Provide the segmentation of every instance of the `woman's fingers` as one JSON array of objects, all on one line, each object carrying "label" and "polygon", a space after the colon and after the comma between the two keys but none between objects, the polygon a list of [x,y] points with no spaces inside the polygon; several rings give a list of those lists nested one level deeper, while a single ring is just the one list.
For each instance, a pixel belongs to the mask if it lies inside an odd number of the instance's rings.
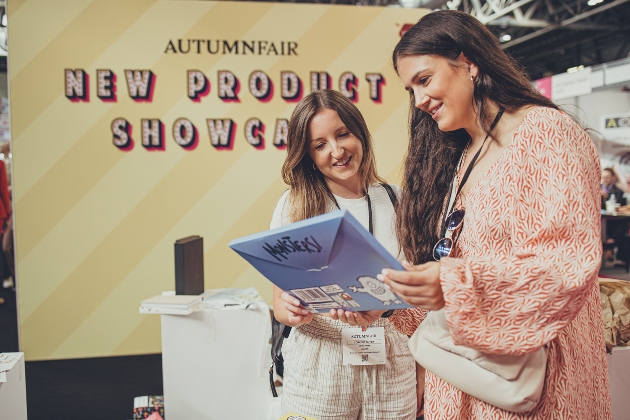
[{"label": "woman's fingers", "polygon": [[285,301],[284,306],[287,311],[296,315],[305,315],[311,312],[303,306],[301,304],[299,300],[285,292],[281,293],[281,298]]},{"label": "woman's fingers", "polygon": [[[421,307],[425,309],[440,309],[433,306],[435,305],[439,305],[443,298],[443,296],[440,291],[432,287],[426,286],[410,286],[393,282],[390,285],[390,290],[398,295],[407,303],[411,305]],[[431,306],[432,308],[426,307]]]},{"label": "woman's fingers", "polygon": [[350,324],[354,319],[354,315],[353,317],[352,312],[347,312],[341,309],[331,309],[329,313],[331,318],[335,320],[338,320],[345,323],[349,323]]},{"label": "woman's fingers", "polygon": [[404,284],[391,281],[387,283],[391,291],[397,294],[402,297],[408,297],[422,295],[426,294],[428,291],[426,286],[421,285],[417,286]]},{"label": "woman's fingers", "polygon": [[300,301],[296,298],[292,296],[285,292],[284,291],[281,295],[281,297],[285,302],[289,303],[294,306],[301,306],[301,305]]},{"label": "woman's fingers", "polygon": [[349,311],[346,311],[342,309],[337,309],[337,315],[339,320],[353,326],[357,326],[357,314],[353,312]]},{"label": "woman's fingers", "polygon": [[383,269],[381,273],[377,275],[378,279],[386,283],[391,285],[390,282],[394,282],[407,285],[415,285],[413,286],[422,285],[425,281],[425,269],[417,268],[420,266],[410,266],[410,271],[402,271],[390,269]]},{"label": "woman's fingers", "polygon": [[303,316],[309,314],[310,312],[309,310],[301,306],[295,306],[289,303],[285,302],[284,305],[285,309],[291,314]]},{"label": "woman's fingers", "polygon": [[[352,326],[360,326],[365,327],[374,322],[374,319],[368,314],[365,315],[360,312],[356,312],[346,311],[342,309],[331,309],[329,313],[331,318],[337,320],[341,321],[348,324]],[[371,312],[377,312],[381,313],[385,311],[368,311]]]},{"label": "woman's fingers", "polygon": [[358,326],[362,327],[362,330],[365,331],[369,325],[376,321],[385,311],[381,311],[373,310],[375,311],[356,312],[346,311],[342,309],[331,309],[329,314],[332,319],[339,320],[352,326]]},{"label": "woman's fingers", "polygon": [[362,331],[366,331],[369,325],[374,322],[372,318],[363,314],[359,313],[357,315],[357,325],[362,327]]},{"label": "woman's fingers", "polygon": [[408,271],[402,271],[389,269],[385,269],[376,277],[383,282],[390,290],[398,295],[408,304],[425,309],[432,310],[436,310],[444,307],[444,298],[439,277],[440,275],[440,264],[437,262],[431,262],[416,266],[412,266],[406,262],[402,264]]},{"label": "woman's fingers", "polygon": [[363,311],[358,313],[365,318],[372,320],[372,322],[377,319],[381,317],[386,311],[384,310],[371,310],[367,311]]}]

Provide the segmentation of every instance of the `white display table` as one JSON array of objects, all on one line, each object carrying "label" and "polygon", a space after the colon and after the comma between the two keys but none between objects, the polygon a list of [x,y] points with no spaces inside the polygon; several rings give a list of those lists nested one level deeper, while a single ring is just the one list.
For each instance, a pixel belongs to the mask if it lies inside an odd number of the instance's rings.
[{"label": "white display table", "polygon": [[20,355],[12,367],[1,375],[3,380],[6,379],[6,382],[0,382],[0,418],[8,420],[27,420],[26,386],[25,385],[25,376],[24,353],[15,353]]},{"label": "white display table", "polygon": [[187,315],[161,315],[162,349],[165,416],[170,420],[228,420],[232,419],[267,420],[272,399],[269,387],[268,371],[271,364],[270,348],[271,325],[269,309],[264,304],[255,309],[223,310],[203,310]]}]

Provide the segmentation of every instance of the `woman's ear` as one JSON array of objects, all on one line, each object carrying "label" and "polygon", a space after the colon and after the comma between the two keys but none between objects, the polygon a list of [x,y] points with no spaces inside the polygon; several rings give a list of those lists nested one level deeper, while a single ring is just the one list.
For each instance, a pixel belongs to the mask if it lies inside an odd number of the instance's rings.
[{"label": "woman's ear", "polygon": [[479,70],[478,66],[467,58],[464,54],[465,53],[460,53],[458,60],[461,64],[465,65],[470,77],[474,80],[478,75],[479,74]]}]

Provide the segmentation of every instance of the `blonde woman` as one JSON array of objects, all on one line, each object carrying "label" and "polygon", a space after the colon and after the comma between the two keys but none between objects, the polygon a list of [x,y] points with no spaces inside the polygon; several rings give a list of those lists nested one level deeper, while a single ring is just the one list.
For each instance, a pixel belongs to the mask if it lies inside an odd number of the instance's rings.
[{"label": "blonde woman", "polygon": [[[283,345],[284,371],[282,402],[282,413],[294,412],[314,417],[320,420],[393,419],[400,420],[416,418],[416,386],[415,363],[407,347],[408,338],[396,331],[388,320],[382,317],[385,311],[369,311],[357,313],[331,310],[331,315],[313,315],[293,297],[274,286],[274,314],[278,321],[293,328]],[[371,139],[364,119],[354,104],[338,92],[324,89],[308,95],[296,107],[289,123],[287,157],[282,169],[283,179],[290,188],[280,199],[274,212],[271,229],[339,209],[346,209],[394,255],[398,255],[398,243],[396,239],[394,207],[382,180],[377,174]],[[386,365],[343,365],[341,331],[347,324],[384,327],[387,358]]]}]

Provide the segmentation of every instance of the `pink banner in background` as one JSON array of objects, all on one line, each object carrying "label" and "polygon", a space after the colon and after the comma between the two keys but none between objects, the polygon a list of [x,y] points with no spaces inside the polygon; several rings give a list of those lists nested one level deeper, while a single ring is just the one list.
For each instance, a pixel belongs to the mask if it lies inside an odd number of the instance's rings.
[{"label": "pink banner in background", "polygon": [[551,99],[552,95],[552,88],[551,77],[547,77],[545,78],[539,79],[535,81],[535,85],[539,92],[544,96],[550,99]]}]

